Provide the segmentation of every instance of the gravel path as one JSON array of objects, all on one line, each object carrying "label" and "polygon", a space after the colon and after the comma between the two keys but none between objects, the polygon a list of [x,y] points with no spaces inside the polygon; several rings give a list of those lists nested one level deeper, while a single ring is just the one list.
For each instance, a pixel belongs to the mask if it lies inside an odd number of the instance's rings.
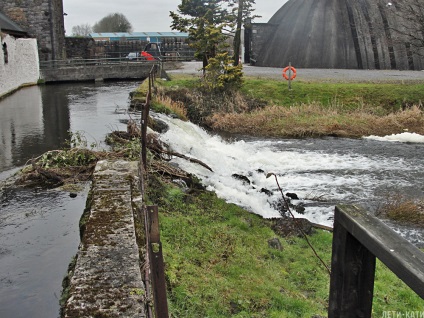
[{"label": "gravel path", "polygon": [[[340,82],[369,82],[376,83],[381,82],[394,83],[417,82],[424,82],[424,71],[409,71],[387,70],[364,70],[342,69],[297,69],[297,78],[294,80],[305,81]],[[249,77],[266,78],[282,80],[282,68],[261,67],[251,66],[246,64],[243,67],[244,74]],[[201,74],[200,70],[201,66],[201,62],[183,62],[180,69],[166,71],[168,73]]]}]

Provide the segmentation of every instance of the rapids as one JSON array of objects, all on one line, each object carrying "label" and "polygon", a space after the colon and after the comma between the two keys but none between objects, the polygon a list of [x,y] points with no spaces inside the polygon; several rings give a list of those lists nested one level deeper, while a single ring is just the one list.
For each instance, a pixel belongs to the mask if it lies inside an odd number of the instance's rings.
[{"label": "rapids", "polygon": [[[176,158],[172,161],[183,169],[200,177],[209,190],[215,191],[219,197],[243,207],[266,218],[280,217],[280,212],[274,207],[281,197],[274,177],[267,178],[267,174],[272,172],[277,175],[278,181],[284,192],[296,193],[300,200],[291,200],[295,204],[302,204],[305,208],[304,215],[295,212],[296,217],[305,217],[315,223],[332,226],[334,206],[343,203],[358,204],[374,214],[388,195],[397,192],[413,198],[422,198],[424,191],[424,162],[422,158],[424,143],[410,142],[387,142],[390,138],[376,140],[372,138],[354,139],[327,138],[313,139],[265,139],[242,136],[226,138],[210,134],[198,126],[159,114],[153,115],[166,122],[170,128],[167,132],[161,135],[162,140],[170,145],[174,151],[199,159],[211,167],[213,172],[180,158]],[[396,230],[402,233],[415,243],[424,241],[422,231],[415,229],[406,229],[390,224]],[[250,182],[234,178],[234,174],[248,178]],[[272,195],[265,194],[262,188],[271,191]],[[407,133],[402,139],[408,138]]]}]

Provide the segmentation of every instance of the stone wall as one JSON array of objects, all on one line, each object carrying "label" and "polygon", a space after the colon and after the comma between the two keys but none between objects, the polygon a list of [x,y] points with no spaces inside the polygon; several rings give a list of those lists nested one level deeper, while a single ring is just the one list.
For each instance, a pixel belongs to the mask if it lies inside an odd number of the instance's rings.
[{"label": "stone wall", "polygon": [[0,3],[0,11],[28,32],[29,36],[37,38],[40,60],[47,60],[62,59],[66,57],[65,42],[65,37],[63,11],[63,5],[62,0],[2,0]]},{"label": "stone wall", "polygon": [[70,59],[78,58],[85,59],[95,58],[94,51],[94,46],[95,44],[93,38],[77,37],[65,37],[66,45],[66,58]]},{"label": "stone wall", "polygon": [[1,41],[2,47],[4,43],[7,48],[7,62],[5,57],[4,50],[0,52],[0,97],[24,85],[32,85],[37,84],[39,77],[39,60],[37,46],[37,41],[34,39],[15,39],[14,37],[7,35],[2,36]]},{"label": "stone wall", "polygon": [[139,79],[143,79],[147,78],[152,67],[153,63],[148,62],[142,63],[128,61],[126,62],[111,64],[97,64],[94,62],[82,63],[78,65],[70,64],[65,67],[49,68],[42,69],[40,77],[45,83],[54,82],[88,81],[107,80],[120,80],[124,79],[128,80]]}]

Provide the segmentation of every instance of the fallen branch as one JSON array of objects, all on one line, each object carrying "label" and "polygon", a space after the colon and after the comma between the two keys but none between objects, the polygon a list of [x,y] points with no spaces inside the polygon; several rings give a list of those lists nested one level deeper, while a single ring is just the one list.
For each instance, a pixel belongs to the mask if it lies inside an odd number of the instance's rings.
[{"label": "fallen branch", "polygon": [[326,230],[330,232],[333,232],[333,228],[328,226],[323,225],[315,223],[313,223],[311,222],[312,227],[320,229]]},{"label": "fallen branch", "polygon": [[162,151],[162,153],[168,155],[178,157],[190,161],[188,162],[193,162],[198,164],[204,167],[210,171],[213,172],[212,167],[211,169],[208,165],[197,159],[186,156],[179,153],[174,152],[170,151]]}]

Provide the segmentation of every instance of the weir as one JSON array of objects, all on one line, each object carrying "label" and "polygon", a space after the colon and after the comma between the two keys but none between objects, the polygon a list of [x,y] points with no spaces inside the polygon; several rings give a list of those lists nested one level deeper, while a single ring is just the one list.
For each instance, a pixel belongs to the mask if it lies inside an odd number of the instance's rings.
[{"label": "weir", "polygon": [[145,287],[140,270],[141,266],[139,248],[137,244],[133,208],[140,194],[136,192],[137,172],[137,162],[115,161],[99,161],[95,170],[91,192],[87,204],[87,208],[80,222],[82,236],[74,269],[69,270],[69,283],[64,295],[67,299],[62,312],[64,317],[145,317],[146,296]]}]

